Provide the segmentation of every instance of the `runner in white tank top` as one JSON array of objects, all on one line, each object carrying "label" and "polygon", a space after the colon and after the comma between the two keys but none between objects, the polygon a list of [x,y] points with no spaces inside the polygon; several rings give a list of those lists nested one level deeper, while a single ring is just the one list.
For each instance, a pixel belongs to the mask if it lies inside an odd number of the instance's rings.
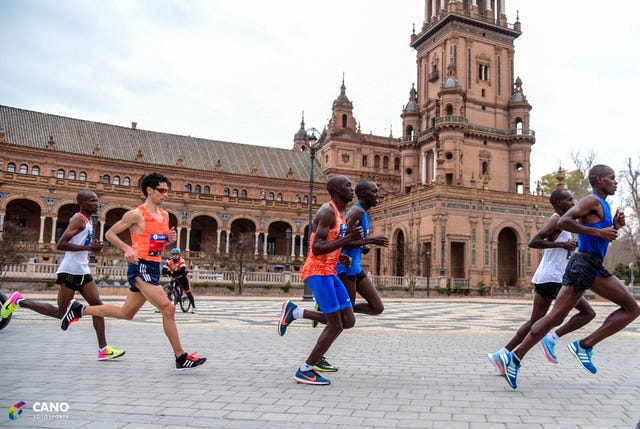
[{"label": "runner in white tank top", "polygon": [[[574,204],[572,194],[567,190],[562,189],[553,191],[549,199],[555,211],[546,225],[535,234],[529,243],[529,247],[533,248],[544,249],[544,253],[539,265],[532,279],[535,290],[533,306],[529,320],[523,324],[509,342],[499,351],[488,354],[488,358],[496,367],[503,376],[504,370],[500,361],[501,356],[515,349],[524,339],[535,322],[545,316],[562,285],[562,279],[568,260],[568,254],[576,248],[576,243],[569,232],[559,229],[557,225],[561,215],[567,212]],[[584,297],[578,301],[575,307],[579,312],[558,329],[544,337],[539,343],[546,358],[553,363],[558,363],[555,354],[555,343],[558,338],[587,324],[595,317],[595,312]]]},{"label": "runner in white tank top", "polygon": [[[56,273],[57,277],[55,283],[59,286],[57,302],[58,306],[43,302],[24,299],[18,291],[14,292],[2,307],[2,317],[6,318],[15,310],[22,307],[30,309],[44,315],[60,319],[64,316],[73,301],[77,290],[90,305],[98,305],[102,303],[95,283],[90,272],[88,257],[89,251],[96,253],[102,252],[102,242],[93,239],[93,229],[89,218],[98,210],[98,197],[93,191],[83,190],[77,193],[76,199],[80,208],[79,212],[72,216],[67,227],[57,243],[57,250],[65,250],[64,257]],[[94,317],[94,326],[99,344],[98,360],[107,360],[116,358],[125,354],[125,350],[118,350],[107,346],[104,317]]]}]

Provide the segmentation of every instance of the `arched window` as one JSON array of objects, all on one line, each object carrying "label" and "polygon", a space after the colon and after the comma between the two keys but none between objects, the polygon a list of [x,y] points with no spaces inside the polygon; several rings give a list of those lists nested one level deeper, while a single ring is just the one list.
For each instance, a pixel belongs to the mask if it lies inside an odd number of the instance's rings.
[{"label": "arched window", "polygon": [[7,172],[11,173],[15,173],[16,169],[16,164],[12,162],[9,162],[7,166]]},{"label": "arched window", "polygon": [[110,182],[110,176],[107,174],[105,174],[102,178],[102,183],[105,184],[109,184]]},{"label": "arched window", "polygon": [[483,161],[482,164],[482,174],[488,174],[488,163],[487,161]]},{"label": "arched window", "polygon": [[[20,166],[19,173],[22,174],[27,174],[28,172],[28,168],[27,164],[21,164]],[[63,173],[64,175],[64,170]]]},{"label": "arched window", "polygon": [[123,179],[123,185],[126,186],[130,186],[131,182],[129,177],[125,176]]},{"label": "arched window", "polygon": [[114,176],[113,180],[113,184],[116,185],[120,185],[120,177],[118,176]]},{"label": "arched window", "polygon": [[523,127],[523,123],[522,119],[518,117],[515,121],[516,133],[518,135],[522,135]]},{"label": "arched window", "polygon": [[383,159],[383,167],[384,169],[388,169],[389,167],[389,158],[388,156],[384,156]]},{"label": "arched window", "polygon": [[306,205],[309,201],[308,197],[306,194],[303,199],[303,201]]},{"label": "arched window", "polygon": [[405,139],[409,141],[412,141],[414,138],[414,130],[412,126],[410,125],[409,124],[406,128],[405,135]]},{"label": "arched window", "polygon": [[449,103],[446,107],[446,115],[448,116],[452,116],[453,114],[453,106],[450,104]]},{"label": "arched window", "polygon": [[380,168],[380,159],[379,155],[375,155],[374,158],[374,168]]},{"label": "arched window", "polygon": [[210,194],[210,186],[206,185],[204,187],[204,194]]},{"label": "arched window", "polygon": [[396,157],[395,159],[394,157],[394,169],[395,171],[399,171],[400,169],[400,158]]},{"label": "arched window", "polygon": [[275,197],[273,192],[270,192],[268,195],[268,199],[271,201],[273,201]]},{"label": "arched window", "polygon": [[241,198],[247,198],[247,190],[245,189],[244,188],[241,192]]},{"label": "arched window", "polygon": [[192,185],[188,183],[186,184],[185,185],[185,192],[192,192]]},{"label": "arched window", "polygon": [[348,115],[344,114],[342,116],[342,126],[343,128],[347,128],[347,116]]},{"label": "arched window", "polygon": [[317,202],[317,197],[315,196],[313,196],[312,201],[313,204],[316,204]]},{"label": "arched window", "polygon": [[283,200],[283,196],[282,193],[278,193],[277,196],[277,201],[281,201]]},{"label": "arched window", "polygon": [[40,170],[39,166],[33,166],[31,172],[31,174],[35,176],[39,176],[40,172]]},{"label": "arched window", "polygon": [[87,176],[86,172],[82,171],[81,171],[79,175],[79,180],[82,181],[86,181],[87,177]]},{"label": "arched window", "polygon": [[230,192],[229,188],[224,188],[223,195],[225,196],[229,196]]},{"label": "arched window", "polygon": [[68,179],[72,180],[76,180],[76,172],[74,170],[70,170],[68,173]]},{"label": "arched window", "polygon": [[201,192],[201,184],[200,186],[199,184],[195,186],[195,192],[196,194],[200,194]]},{"label": "arched window", "polygon": [[237,188],[234,188],[232,192],[232,197],[238,197],[239,193],[239,192]]}]

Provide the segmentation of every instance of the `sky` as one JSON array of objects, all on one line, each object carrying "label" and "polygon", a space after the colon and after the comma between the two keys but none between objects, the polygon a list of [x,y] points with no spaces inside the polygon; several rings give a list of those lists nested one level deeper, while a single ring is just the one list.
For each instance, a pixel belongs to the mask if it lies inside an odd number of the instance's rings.
[{"label": "sky", "polygon": [[[416,52],[408,46],[413,25],[420,29],[424,20],[424,0],[325,0],[321,1],[287,0],[58,0],[0,0],[0,59],[0,104],[58,115],[124,126],[136,121],[140,129],[272,147],[291,148],[304,111],[305,127],[321,129],[328,123],[333,100],[338,96],[343,78],[363,133],[401,136],[401,110],[416,79]],[[598,0],[506,0],[508,22],[514,23],[519,12],[523,35],[516,40],[516,74],[522,78],[524,92],[533,108],[530,123],[537,136],[531,157],[532,190],[536,179],[559,168],[575,169],[570,154],[596,153],[596,162],[610,165],[617,171],[623,170],[626,157],[640,163],[635,137],[640,57],[632,49],[640,40],[640,29],[633,14]]]}]

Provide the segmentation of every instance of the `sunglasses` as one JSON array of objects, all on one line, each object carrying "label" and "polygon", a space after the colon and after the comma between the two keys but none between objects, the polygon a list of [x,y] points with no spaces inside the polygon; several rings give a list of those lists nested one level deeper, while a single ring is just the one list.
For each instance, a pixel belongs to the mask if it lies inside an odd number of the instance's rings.
[{"label": "sunglasses", "polygon": [[153,188],[153,189],[161,194],[165,194],[168,193],[169,190],[166,188]]}]

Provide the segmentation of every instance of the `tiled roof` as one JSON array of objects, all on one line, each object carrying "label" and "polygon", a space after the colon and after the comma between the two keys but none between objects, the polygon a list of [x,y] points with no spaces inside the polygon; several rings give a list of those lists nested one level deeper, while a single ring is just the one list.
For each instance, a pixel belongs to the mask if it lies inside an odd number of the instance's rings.
[{"label": "tiled roof", "polygon": [[[96,146],[100,151],[100,157],[120,160],[135,161],[138,153],[142,153],[144,163],[160,165],[176,165],[178,158],[182,158],[184,167],[201,170],[216,171],[215,167],[219,159],[221,165],[220,172],[251,175],[253,170],[257,168],[256,176],[281,179],[286,178],[290,169],[294,180],[308,181],[310,173],[310,160],[308,152],[297,151],[204,139],[125,127],[43,113],[0,105],[0,130],[4,130],[6,143],[33,148],[46,149],[51,136],[55,142],[55,150],[77,154],[92,155]],[[313,168],[316,179],[323,176],[317,163]]]}]

